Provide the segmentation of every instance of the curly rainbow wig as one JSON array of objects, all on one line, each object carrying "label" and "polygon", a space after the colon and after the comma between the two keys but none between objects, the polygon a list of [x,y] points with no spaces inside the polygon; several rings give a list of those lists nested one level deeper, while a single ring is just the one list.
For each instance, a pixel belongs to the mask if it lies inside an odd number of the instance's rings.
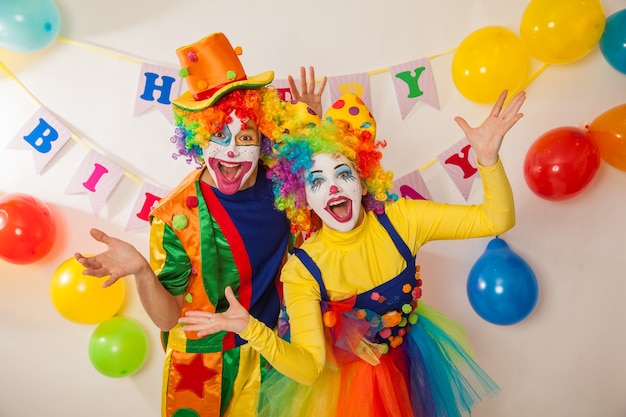
[{"label": "curly rainbow wig", "polygon": [[[329,116],[330,110],[320,126],[308,126],[295,132],[284,133],[275,141],[273,159],[267,176],[272,180],[276,207],[285,212],[292,225],[292,233],[301,232],[309,233],[320,227],[314,214],[307,204],[305,194],[305,183],[312,165],[312,157],[318,153],[342,154],[349,160],[358,173],[360,179],[365,185],[367,192],[362,201],[365,210],[383,213],[385,202],[396,200],[397,196],[391,193],[393,175],[391,171],[385,171],[381,164],[382,154],[381,149],[387,145],[385,141],[375,141],[375,128],[364,124],[354,127],[347,121]],[[332,107],[337,107],[338,100]],[[369,115],[373,124],[373,118]]]},{"label": "curly rainbow wig", "polygon": [[261,153],[266,154],[272,150],[268,138],[277,134],[279,128],[277,122],[283,113],[283,105],[276,90],[270,87],[263,87],[252,89],[236,89],[223,96],[213,105],[201,110],[195,111],[187,110],[173,106],[175,129],[174,135],[169,139],[176,145],[176,152],[172,154],[173,158],[183,157],[188,164],[195,162],[199,169],[204,164],[203,149],[207,147],[213,134],[222,130],[224,125],[232,121],[231,114],[234,110],[236,116],[241,119],[247,119],[254,123],[263,137]]}]

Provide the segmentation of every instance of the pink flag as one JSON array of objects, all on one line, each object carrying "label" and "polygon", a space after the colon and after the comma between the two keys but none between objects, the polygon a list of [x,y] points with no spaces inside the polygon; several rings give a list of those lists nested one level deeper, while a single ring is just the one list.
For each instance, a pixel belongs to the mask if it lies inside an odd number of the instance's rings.
[{"label": "pink flag", "polygon": [[475,166],[476,162],[476,154],[465,137],[463,139],[451,146],[437,157],[438,160],[442,165],[447,173],[459,190],[467,202],[473,183],[478,174],[478,170]]},{"label": "pink flag", "polygon": [[285,101],[289,102],[293,100],[288,81],[288,79],[274,79],[271,85],[275,87],[281,99]]},{"label": "pink flag", "polygon": [[332,77],[328,77],[328,84],[330,92],[330,97],[332,104],[343,95],[350,92],[356,94],[366,105],[371,112],[373,112],[371,97],[371,92],[370,81],[368,73],[359,73],[353,74]]},{"label": "pink flag", "polygon": [[169,192],[155,185],[144,182],[141,190],[138,195],[133,208],[133,211],[127,223],[125,230],[130,231],[139,229],[149,225],[149,214],[156,206],[162,197],[163,197]]},{"label": "pink flag", "polygon": [[43,169],[65,144],[70,138],[72,134],[70,130],[43,107],[40,107],[22,127],[11,141],[7,145],[7,149],[28,150],[33,151],[33,155],[36,173],[39,176]]},{"label": "pink flag", "polygon": [[419,170],[415,170],[395,180],[394,181],[394,185],[391,191],[397,194],[402,198],[418,200],[420,199],[425,200],[432,200],[432,198],[424,180]]},{"label": "pink flag", "polygon": [[168,121],[173,124],[173,116],[171,106],[171,100],[176,98],[179,94],[181,86],[181,79],[178,75],[177,69],[145,63],[142,63],[137,89],[134,112],[133,116],[137,116],[154,107],[158,109]]},{"label": "pink flag", "polygon": [[420,59],[389,67],[402,119],[404,120],[407,115],[418,101],[422,101],[436,109],[440,109],[440,105],[433,74],[429,59],[425,57]]},{"label": "pink flag", "polygon": [[98,213],[117,184],[121,179],[124,174],[123,170],[113,162],[91,149],[74,174],[65,191],[65,194],[73,194],[87,192],[91,202],[94,214]]}]

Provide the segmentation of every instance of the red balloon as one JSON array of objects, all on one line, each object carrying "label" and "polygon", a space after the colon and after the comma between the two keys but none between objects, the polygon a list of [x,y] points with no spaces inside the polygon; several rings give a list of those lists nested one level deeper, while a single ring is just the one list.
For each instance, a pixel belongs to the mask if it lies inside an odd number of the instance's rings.
[{"label": "red balloon", "polygon": [[51,214],[50,208],[43,202],[29,195],[16,193],[18,194],[5,194],[0,197],[0,258],[15,264],[28,264],[39,260],[49,252],[53,245],[56,233],[56,226]]},{"label": "red balloon", "polygon": [[601,163],[601,156],[597,145],[591,138],[586,130],[574,127],[559,127],[548,131],[539,137],[531,146],[526,155],[524,163],[524,175],[528,186],[536,194],[544,199],[556,201],[568,199],[577,195],[589,185],[594,177]]}]

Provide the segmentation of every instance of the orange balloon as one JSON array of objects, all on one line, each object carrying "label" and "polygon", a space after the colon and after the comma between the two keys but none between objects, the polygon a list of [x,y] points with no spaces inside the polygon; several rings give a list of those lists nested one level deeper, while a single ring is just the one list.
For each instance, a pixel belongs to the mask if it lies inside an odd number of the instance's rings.
[{"label": "orange balloon", "polygon": [[597,143],[602,159],[611,165],[623,171],[626,171],[626,103],[612,108],[599,116],[589,125],[588,129],[591,137]]}]

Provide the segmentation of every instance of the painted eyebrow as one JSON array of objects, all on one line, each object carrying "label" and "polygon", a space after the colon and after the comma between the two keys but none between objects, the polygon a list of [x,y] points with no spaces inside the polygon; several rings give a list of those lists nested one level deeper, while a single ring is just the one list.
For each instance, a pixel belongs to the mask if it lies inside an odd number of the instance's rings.
[{"label": "painted eyebrow", "polygon": [[[342,163],[337,165],[332,169],[336,170],[341,167],[345,166],[349,168],[348,164]],[[311,174],[316,173],[322,172],[322,170],[320,169],[318,170],[310,171]]]}]

